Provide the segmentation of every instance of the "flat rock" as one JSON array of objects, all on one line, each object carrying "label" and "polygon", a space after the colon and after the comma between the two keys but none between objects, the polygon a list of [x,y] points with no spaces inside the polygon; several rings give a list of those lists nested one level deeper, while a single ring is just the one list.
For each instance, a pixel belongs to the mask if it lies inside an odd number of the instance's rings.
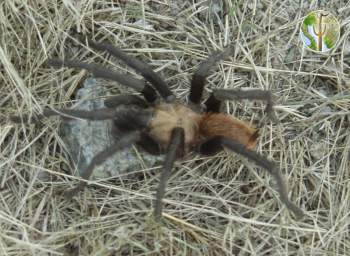
[{"label": "flat rock", "polygon": [[[94,156],[112,144],[119,139],[111,135],[112,120],[102,121],[93,121],[77,119],[77,120],[62,122],[60,129],[60,134],[68,152],[80,176],[91,161]],[[156,162],[160,163],[162,156],[153,156],[141,150],[138,151],[133,145],[128,148],[117,152],[102,164],[94,169],[91,179],[105,178],[143,169],[146,165],[147,168],[154,166]],[[77,95],[78,105],[73,109],[89,110],[104,108],[104,99],[107,93],[100,80],[93,78],[88,78],[84,83],[84,87],[78,90]]]}]

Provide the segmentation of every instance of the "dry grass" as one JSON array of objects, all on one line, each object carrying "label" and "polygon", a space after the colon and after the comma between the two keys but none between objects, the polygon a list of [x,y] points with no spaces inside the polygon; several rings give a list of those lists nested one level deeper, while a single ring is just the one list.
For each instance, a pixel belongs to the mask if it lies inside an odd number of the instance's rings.
[{"label": "dry grass", "polygon": [[[216,17],[205,2],[197,5],[190,1],[113,1],[19,1],[5,0],[0,2],[0,106],[1,110],[0,157],[0,255],[259,255],[350,255],[350,168],[349,160],[350,138],[349,128],[350,118],[349,38],[350,6],[341,0],[326,1],[329,10],[340,19],[342,26],[341,41],[330,54],[318,55],[304,50],[298,38],[300,22],[309,10],[317,9],[316,1],[304,1],[302,6],[293,1],[234,1],[227,5],[230,14],[222,19]],[[103,61],[120,69],[126,67],[115,64],[104,54],[93,52],[74,40],[74,30],[98,40],[106,40],[147,61],[166,78],[172,89],[182,98],[186,97],[189,87],[189,80],[198,63],[210,53],[232,43],[236,48],[235,56],[219,65],[209,78],[208,88],[224,88],[245,87],[271,89],[278,99],[277,111],[281,122],[275,125],[262,118],[264,105],[260,103],[226,103],[225,111],[262,127],[258,151],[280,163],[281,171],[287,176],[292,199],[306,211],[306,217],[300,221],[295,221],[279,200],[271,178],[264,171],[236,155],[222,153],[213,157],[189,156],[179,162],[169,182],[163,223],[160,227],[151,221],[152,199],[158,183],[159,166],[136,170],[131,174],[92,183],[76,200],[67,203],[61,194],[75,184],[64,147],[57,132],[57,123],[49,120],[41,125],[14,125],[6,121],[8,114],[37,113],[46,106],[60,107],[73,105],[74,94],[88,73],[69,69],[53,70],[42,65],[49,56],[68,56],[91,61]]]}]

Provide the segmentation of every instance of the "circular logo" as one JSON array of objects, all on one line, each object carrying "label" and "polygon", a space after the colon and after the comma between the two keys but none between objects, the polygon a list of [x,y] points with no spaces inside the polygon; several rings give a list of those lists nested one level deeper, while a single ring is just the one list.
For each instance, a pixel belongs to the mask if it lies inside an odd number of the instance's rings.
[{"label": "circular logo", "polygon": [[340,25],[337,19],[329,11],[318,10],[310,13],[305,17],[302,23],[300,30],[300,37],[305,46],[309,49],[318,52],[326,52],[332,49],[335,45],[339,39],[340,35]]}]

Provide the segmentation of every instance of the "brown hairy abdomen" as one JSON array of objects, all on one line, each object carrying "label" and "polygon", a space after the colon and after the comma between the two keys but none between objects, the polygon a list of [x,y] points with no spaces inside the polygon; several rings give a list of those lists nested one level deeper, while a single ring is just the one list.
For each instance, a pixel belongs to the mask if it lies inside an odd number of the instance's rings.
[{"label": "brown hairy abdomen", "polygon": [[204,115],[199,124],[199,129],[200,137],[204,139],[208,139],[217,136],[221,136],[232,139],[244,145],[248,148],[251,149],[255,147],[258,134],[257,130],[249,126],[245,122],[228,115],[221,113],[209,113]]}]

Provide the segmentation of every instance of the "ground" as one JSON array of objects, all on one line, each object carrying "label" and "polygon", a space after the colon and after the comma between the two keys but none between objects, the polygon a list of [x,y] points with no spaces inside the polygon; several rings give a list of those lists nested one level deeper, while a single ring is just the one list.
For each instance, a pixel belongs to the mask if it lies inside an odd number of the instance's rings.
[{"label": "ground", "polygon": [[[0,6],[0,178],[0,255],[349,255],[350,169],[349,157],[350,141],[350,97],[349,56],[350,6],[346,1],[219,1],[84,1],[1,1]],[[161,166],[148,166],[141,163],[139,168],[131,173],[91,182],[87,189],[74,200],[67,202],[63,196],[64,191],[73,187],[77,180],[58,130],[59,122],[53,118],[38,125],[14,125],[7,120],[9,115],[39,113],[44,107],[69,107],[73,105],[76,92],[90,73],[71,69],[55,69],[44,66],[48,57],[72,58],[98,62],[121,71],[135,73],[116,60],[100,52],[94,52],[74,38],[78,32],[97,41],[108,41],[149,63],[166,81],[178,96],[185,100],[189,89],[190,78],[200,62],[210,54],[229,45],[235,46],[235,54],[213,69],[208,79],[207,93],[214,88],[258,88],[271,90],[276,97],[276,109],[280,122],[272,123],[267,119],[261,102],[226,102],[223,107],[224,111],[249,122],[261,130],[257,151],[277,162],[289,185],[291,199],[305,211],[306,215],[302,220],[295,220],[279,199],[273,180],[266,172],[249,161],[232,153],[224,152],[212,157],[189,155],[177,163],[168,184],[163,221],[159,226],[152,221],[153,198],[158,182]],[[330,53],[319,55],[305,49],[299,38],[300,24],[309,11],[325,8],[339,19],[341,26],[340,40]],[[113,82],[106,81],[106,88],[113,94],[123,93],[126,89]]]}]

